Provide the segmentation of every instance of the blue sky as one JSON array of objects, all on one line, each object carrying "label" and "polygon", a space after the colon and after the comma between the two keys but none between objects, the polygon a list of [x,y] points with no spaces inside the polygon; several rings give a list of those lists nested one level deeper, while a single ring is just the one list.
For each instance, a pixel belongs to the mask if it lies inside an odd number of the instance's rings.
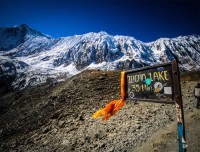
[{"label": "blue sky", "polygon": [[145,42],[150,42],[162,37],[176,37],[181,35],[200,34],[200,1],[187,0],[109,0],[39,0],[0,0],[0,26],[4,26],[8,27],[16,25],[24,24],[24,23],[41,32],[50,35],[55,38],[63,36],[69,36],[77,34],[82,34],[90,32],[94,32],[105,31],[112,35],[126,35],[135,37],[135,38]]}]

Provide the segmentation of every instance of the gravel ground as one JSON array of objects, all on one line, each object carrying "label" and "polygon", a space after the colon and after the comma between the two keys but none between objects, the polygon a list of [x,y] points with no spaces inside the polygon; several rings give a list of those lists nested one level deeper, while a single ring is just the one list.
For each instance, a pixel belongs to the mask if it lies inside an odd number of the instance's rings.
[{"label": "gravel ground", "polygon": [[[175,105],[132,101],[126,101],[125,105],[116,115],[112,117],[106,122],[102,122],[101,119],[95,120],[91,117],[95,111],[103,107],[113,99],[120,99],[120,89],[119,84],[120,72],[86,71],[73,77],[67,81],[52,85],[41,86],[37,88],[28,89],[21,92],[8,94],[0,98],[0,109],[2,109],[0,113],[0,151],[52,151],[75,151],[80,152],[97,151],[101,152],[128,151],[148,151],[161,151],[167,150],[166,146],[172,148],[168,151],[178,151],[178,144],[176,140],[176,125]],[[194,120],[200,122],[199,117],[200,111],[196,109],[196,100],[193,95],[194,86],[198,81],[186,81],[181,82],[184,106],[184,112],[186,116],[186,123],[191,123],[195,127]],[[194,129],[188,128],[188,137]],[[194,134],[195,139],[200,137],[198,134]],[[200,147],[196,146],[199,152]],[[166,129],[169,131],[165,133]]]}]

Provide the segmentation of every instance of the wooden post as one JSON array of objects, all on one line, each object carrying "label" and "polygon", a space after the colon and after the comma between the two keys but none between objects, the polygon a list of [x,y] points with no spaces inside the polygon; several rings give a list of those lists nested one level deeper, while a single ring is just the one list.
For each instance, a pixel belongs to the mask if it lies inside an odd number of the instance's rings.
[{"label": "wooden post", "polygon": [[181,90],[180,81],[179,71],[178,64],[178,60],[174,60],[172,64],[173,76],[174,74],[173,79],[174,77],[173,81],[174,87],[173,86],[174,90],[174,96],[175,100],[174,98],[176,108],[176,112],[178,125],[177,124],[178,132],[179,149],[179,152],[186,152],[186,145],[185,130],[184,115],[183,106]]}]

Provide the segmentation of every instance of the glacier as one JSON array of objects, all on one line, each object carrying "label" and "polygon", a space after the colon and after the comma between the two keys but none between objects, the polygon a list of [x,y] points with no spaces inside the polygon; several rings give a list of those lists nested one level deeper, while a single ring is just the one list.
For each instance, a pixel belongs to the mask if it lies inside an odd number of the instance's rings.
[{"label": "glacier", "polygon": [[195,35],[181,36],[174,38],[161,38],[155,41],[147,43],[137,40],[133,37],[129,36],[124,36],[118,35],[114,36],[102,31],[98,33],[91,32],[82,35],[78,35],[56,38],[50,36],[33,29],[25,24],[12,27],[0,27],[0,84],[2,84],[6,81],[9,85],[7,87],[15,90],[37,85],[41,85],[48,82],[55,83],[66,79],[84,70],[90,69],[109,70],[128,70],[145,66],[165,63],[178,58],[180,70],[181,72],[188,71],[195,71],[200,70],[200,35]]}]

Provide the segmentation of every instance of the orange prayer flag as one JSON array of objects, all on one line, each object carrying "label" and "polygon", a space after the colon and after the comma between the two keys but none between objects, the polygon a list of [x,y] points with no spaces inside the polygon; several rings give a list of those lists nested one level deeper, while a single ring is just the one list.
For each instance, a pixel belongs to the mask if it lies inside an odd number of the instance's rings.
[{"label": "orange prayer flag", "polygon": [[105,121],[107,120],[116,113],[117,113],[118,110],[124,106],[125,98],[125,71],[124,71],[122,72],[121,73],[121,100],[115,100],[111,102],[108,105],[107,104],[105,108],[99,110],[93,114],[93,118],[98,118],[102,116],[103,116],[102,120]]}]

